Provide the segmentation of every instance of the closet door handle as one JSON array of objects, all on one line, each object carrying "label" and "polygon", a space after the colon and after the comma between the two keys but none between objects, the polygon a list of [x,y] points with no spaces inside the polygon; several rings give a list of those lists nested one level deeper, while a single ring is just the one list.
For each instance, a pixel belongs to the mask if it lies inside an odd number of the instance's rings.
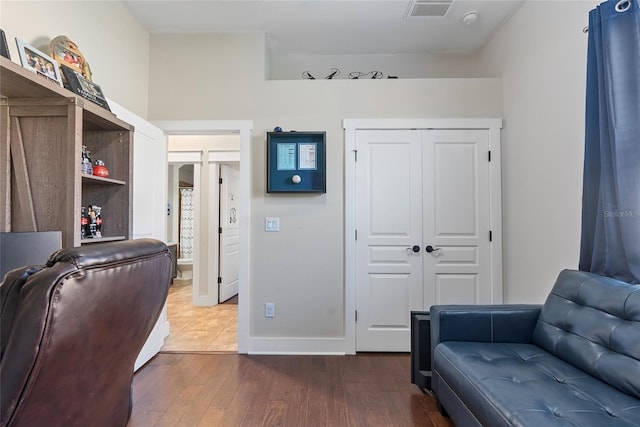
[{"label": "closet door handle", "polygon": [[441,250],[441,248],[434,248],[433,246],[429,245],[428,244],[425,249],[427,253],[431,253],[435,251]]}]

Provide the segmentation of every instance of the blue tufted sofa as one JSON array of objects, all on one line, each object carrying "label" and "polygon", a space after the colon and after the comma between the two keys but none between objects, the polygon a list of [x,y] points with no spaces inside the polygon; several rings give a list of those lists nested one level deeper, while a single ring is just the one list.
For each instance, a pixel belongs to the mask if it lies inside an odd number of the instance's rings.
[{"label": "blue tufted sofa", "polygon": [[585,272],[566,270],[561,272],[544,305],[431,306],[432,360],[432,387],[441,409],[448,414],[458,427],[477,426],[583,426],[640,426],[640,285],[633,285]]}]

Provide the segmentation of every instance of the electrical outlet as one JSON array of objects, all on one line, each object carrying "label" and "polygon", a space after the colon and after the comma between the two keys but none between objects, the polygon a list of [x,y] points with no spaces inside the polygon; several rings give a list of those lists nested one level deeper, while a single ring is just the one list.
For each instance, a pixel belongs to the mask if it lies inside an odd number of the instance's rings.
[{"label": "electrical outlet", "polygon": [[267,217],[269,218],[265,218],[265,231],[268,232],[279,232],[279,217]]},{"label": "electrical outlet", "polygon": [[265,317],[268,318],[274,318],[275,316],[275,304],[273,303],[265,303]]}]

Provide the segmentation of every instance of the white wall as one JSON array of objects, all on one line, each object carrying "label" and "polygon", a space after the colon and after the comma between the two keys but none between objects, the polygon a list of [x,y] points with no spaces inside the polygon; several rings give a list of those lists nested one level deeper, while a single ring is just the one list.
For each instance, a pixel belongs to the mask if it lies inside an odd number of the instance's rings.
[{"label": "white wall", "polygon": [[264,81],[264,36],[246,33],[235,35],[220,34],[214,35],[195,34],[187,35],[152,35],[150,42],[150,76],[149,117],[153,120],[196,120],[249,119],[254,116],[253,104],[257,101],[254,87]]},{"label": "white wall", "polygon": [[[420,55],[402,54],[400,55],[284,55],[271,57],[268,72],[269,78],[273,80],[294,80],[303,79],[302,75],[306,70],[317,79],[323,79],[332,72],[332,68],[336,68],[341,71],[334,79],[348,79],[350,73],[355,72],[368,73],[372,71],[380,71],[386,79],[389,75],[401,78],[442,78],[465,77],[479,77],[478,54],[426,54]],[[370,75],[361,78],[371,78]]]},{"label": "white wall", "polygon": [[[502,113],[501,83],[499,79],[444,79],[264,81],[264,38],[259,35],[200,35],[153,35],[151,39],[151,69],[155,70],[150,77],[150,117],[154,120],[213,120],[250,118],[254,123],[252,144],[251,233],[250,330],[251,337],[274,338],[344,338],[344,141],[342,122],[343,118],[382,117],[500,117]],[[285,130],[323,130],[327,132],[327,193],[319,195],[286,195],[266,194],[266,133],[276,126],[280,126]],[[280,233],[264,233],[265,217],[280,217]],[[276,318],[264,319],[264,302],[276,303]],[[183,66],[198,63],[197,67]]]},{"label": "white wall", "polygon": [[503,135],[503,209],[505,301],[512,303],[543,302],[560,270],[564,268],[577,268],[579,257],[586,74],[587,35],[581,30],[588,24],[588,12],[599,3],[592,1],[544,1],[528,0],[481,53],[486,73],[503,76],[504,122]]},{"label": "white wall", "polygon": [[106,96],[143,118],[147,117],[149,58],[149,34],[128,13],[121,3],[116,1],[28,1],[2,0],[0,4],[0,26],[6,34],[12,60],[20,65],[15,41],[16,37],[48,54],[48,46],[51,40],[59,35],[65,35],[75,42],[91,67],[94,82],[100,86]]},{"label": "white wall", "polygon": [[[528,1],[477,57],[478,76],[504,76],[500,79],[428,79],[309,81],[265,81],[265,37],[253,34],[221,35],[146,35],[116,2],[15,2],[3,0],[0,4],[0,24],[10,39],[17,36],[32,44],[64,33],[77,42],[93,68],[95,78],[107,95],[138,114],[156,120],[201,120],[252,119],[254,123],[252,159],[251,290],[250,333],[261,337],[333,337],[342,335],[343,315],[344,169],[342,118],[387,117],[504,117],[503,142],[503,170],[505,299],[509,302],[542,302],[560,268],[575,267],[578,259],[587,35],[581,32],[594,1]],[[326,194],[313,196],[265,195],[265,132],[276,126],[289,130],[327,130],[328,177]],[[265,216],[280,216],[282,232],[265,234],[262,225]],[[277,318],[266,320],[263,316],[263,301],[277,304]],[[147,73],[150,87],[147,104]]]},{"label": "white wall", "polygon": [[240,147],[239,134],[230,134],[228,135],[169,135],[168,138],[169,149],[175,151],[196,149],[197,150],[230,151],[239,151]]}]

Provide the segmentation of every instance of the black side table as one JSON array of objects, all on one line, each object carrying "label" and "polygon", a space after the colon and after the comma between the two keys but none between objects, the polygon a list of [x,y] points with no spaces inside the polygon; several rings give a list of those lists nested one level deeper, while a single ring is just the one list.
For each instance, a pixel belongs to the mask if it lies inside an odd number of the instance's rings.
[{"label": "black side table", "polygon": [[411,311],[411,382],[425,390],[431,391],[431,344],[430,315],[428,311]]}]

